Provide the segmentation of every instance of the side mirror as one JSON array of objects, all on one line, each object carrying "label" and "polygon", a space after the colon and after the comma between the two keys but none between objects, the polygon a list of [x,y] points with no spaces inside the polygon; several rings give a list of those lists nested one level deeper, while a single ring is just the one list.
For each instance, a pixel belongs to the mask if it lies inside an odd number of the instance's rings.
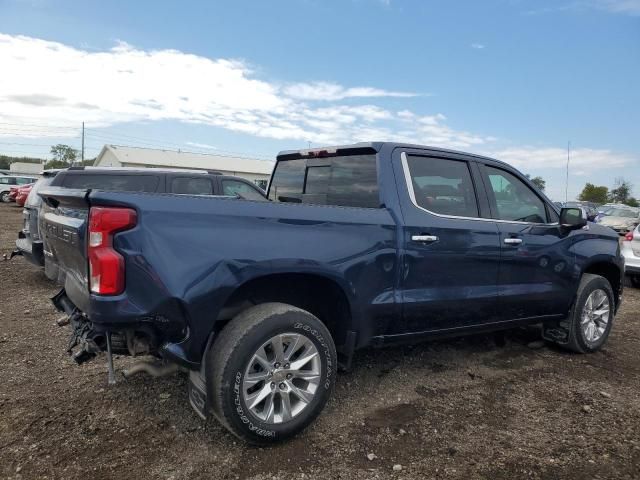
[{"label": "side mirror", "polygon": [[562,208],[561,210],[559,222],[561,226],[570,230],[576,230],[581,228],[587,225],[587,217],[585,211],[581,208]]}]

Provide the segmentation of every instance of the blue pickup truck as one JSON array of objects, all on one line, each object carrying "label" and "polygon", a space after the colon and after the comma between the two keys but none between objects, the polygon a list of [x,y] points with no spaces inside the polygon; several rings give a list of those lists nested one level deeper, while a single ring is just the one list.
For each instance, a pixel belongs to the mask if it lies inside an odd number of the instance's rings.
[{"label": "blue pickup truck", "polygon": [[180,368],[189,372],[189,402],[204,419],[211,413],[237,437],[262,445],[284,439],[301,431],[320,413],[329,398],[339,365],[348,368],[355,349],[541,323],[544,338],[580,353],[596,352],[606,342],[622,297],[624,266],[617,236],[611,229],[587,222],[580,207],[559,210],[519,172],[501,161],[466,153],[399,143],[365,143],[329,148],[282,152],[277,158],[265,203],[239,198],[47,188],[39,193],[51,208],[43,219],[46,238],[55,248],[64,277],[64,288],[54,299],[54,304],[68,315],[74,359],[80,363],[104,352],[113,379],[112,354],[151,355],[158,360],[138,367],[156,376]]}]

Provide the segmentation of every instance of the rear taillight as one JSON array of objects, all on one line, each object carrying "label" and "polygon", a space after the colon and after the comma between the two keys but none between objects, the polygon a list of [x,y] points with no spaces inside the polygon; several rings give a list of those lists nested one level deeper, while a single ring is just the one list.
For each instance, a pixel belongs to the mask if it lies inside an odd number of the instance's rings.
[{"label": "rear taillight", "polygon": [[89,214],[88,243],[89,275],[89,284],[91,292],[100,295],[116,295],[124,292],[125,278],[124,258],[113,248],[113,237],[115,233],[132,228],[136,225],[137,217],[135,210],[127,208],[113,207],[91,207]]},{"label": "rear taillight", "polygon": [[633,239],[633,231],[630,231],[629,233],[628,231],[624,238],[625,241],[632,241]]}]

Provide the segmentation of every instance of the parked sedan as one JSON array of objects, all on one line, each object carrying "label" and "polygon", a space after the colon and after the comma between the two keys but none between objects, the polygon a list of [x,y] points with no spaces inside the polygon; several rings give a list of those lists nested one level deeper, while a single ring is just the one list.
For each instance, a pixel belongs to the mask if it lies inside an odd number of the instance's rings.
[{"label": "parked sedan", "polygon": [[640,226],[631,231],[626,234],[622,243],[622,253],[625,259],[625,273],[630,277],[632,284],[636,287],[640,287]]},{"label": "parked sedan", "polygon": [[9,202],[15,202],[17,194],[18,194],[18,189],[22,187],[18,185],[14,185],[16,186],[11,186],[9,192],[8,196]]},{"label": "parked sedan", "polygon": [[9,175],[0,176],[0,201],[7,203],[11,201],[9,197],[11,186],[22,186],[28,184],[33,183],[38,180],[38,178],[32,177],[15,176]]},{"label": "parked sedan", "polygon": [[601,218],[599,222],[602,225],[610,227],[620,234],[624,234],[634,229],[640,222],[640,214],[638,210],[629,208],[621,208],[613,208],[607,212],[607,215]]},{"label": "parked sedan", "polygon": [[28,196],[31,191],[34,184],[30,184],[18,188],[17,193],[15,199],[17,205],[21,207],[23,207],[24,206]]}]

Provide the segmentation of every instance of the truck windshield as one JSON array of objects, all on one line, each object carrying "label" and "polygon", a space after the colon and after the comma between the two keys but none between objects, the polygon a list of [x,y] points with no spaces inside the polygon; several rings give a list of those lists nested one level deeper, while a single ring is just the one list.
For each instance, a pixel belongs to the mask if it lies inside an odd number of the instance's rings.
[{"label": "truck windshield", "polygon": [[309,158],[286,160],[279,161],[275,169],[269,191],[269,199],[278,202],[288,202],[372,208],[379,208],[380,204],[377,175],[376,158],[372,153],[364,155],[351,155],[322,158]]}]

